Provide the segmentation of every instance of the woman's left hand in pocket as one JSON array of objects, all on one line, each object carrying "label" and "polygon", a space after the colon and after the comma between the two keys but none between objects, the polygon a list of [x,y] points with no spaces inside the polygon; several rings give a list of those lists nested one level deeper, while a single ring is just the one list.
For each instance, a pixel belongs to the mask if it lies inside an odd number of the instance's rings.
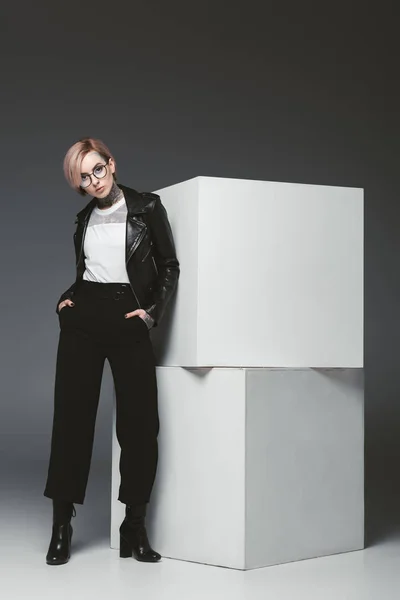
[{"label": "woman's left hand in pocket", "polygon": [[140,317],[144,320],[145,314],[146,316],[146,311],[143,310],[145,309],[138,309],[136,310],[125,314],[125,318],[131,318],[135,316],[139,316]]},{"label": "woman's left hand in pocket", "polygon": [[136,309],[136,310],[125,314],[125,318],[131,318],[137,316],[141,318],[145,323],[148,328],[150,327],[149,322],[152,324],[153,323],[153,319],[148,315],[144,309]]}]

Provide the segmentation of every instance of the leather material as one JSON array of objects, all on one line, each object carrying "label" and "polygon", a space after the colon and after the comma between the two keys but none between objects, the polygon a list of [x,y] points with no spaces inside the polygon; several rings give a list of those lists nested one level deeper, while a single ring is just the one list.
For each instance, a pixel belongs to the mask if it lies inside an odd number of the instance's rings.
[{"label": "leather material", "polygon": [[53,524],[52,531],[52,535],[48,551],[46,557],[46,563],[49,565],[60,565],[68,562],[71,554],[71,544],[73,529],[70,523],[63,524]]},{"label": "leather material", "polygon": [[149,542],[145,525],[145,514],[146,510],[145,505],[136,507],[127,505],[125,518],[120,527],[120,557],[125,558],[133,556],[139,561],[144,562],[157,562],[161,559],[161,555],[152,549]]},{"label": "leather material", "polygon": [[[168,303],[176,288],[180,272],[180,266],[176,254],[174,241],[166,210],[157,194],[136,191],[121,184],[117,184],[124,194],[127,207],[125,254],[126,267],[130,284],[140,308],[144,309],[154,320],[153,327],[157,326],[162,318]],[[74,300],[74,295],[78,285],[82,279],[85,268],[83,248],[86,230],[91,213],[97,202],[96,197],[92,199],[77,215],[74,242],[76,261],[76,280],[61,296],[58,301],[56,311],[58,315],[58,306],[60,302],[66,299]]]},{"label": "leather material", "polygon": [[127,504],[125,508],[125,515],[126,519],[132,521],[137,517],[145,517],[147,512],[147,503],[146,503],[139,505],[135,505]]},{"label": "leather material", "polygon": [[56,499],[52,499],[53,517],[53,524],[64,524],[70,521],[72,517],[76,517],[76,510],[73,502]]},{"label": "leather material", "polygon": [[55,499],[52,500],[53,510],[53,518],[52,535],[48,551],[46,557],[46,563],[49,565],[58,565],[65,564],[69,560],[71,553],[71,545],[73,529],[70,523],[71,518],[76,516],[76,510],[74,504],[71,502]]}]

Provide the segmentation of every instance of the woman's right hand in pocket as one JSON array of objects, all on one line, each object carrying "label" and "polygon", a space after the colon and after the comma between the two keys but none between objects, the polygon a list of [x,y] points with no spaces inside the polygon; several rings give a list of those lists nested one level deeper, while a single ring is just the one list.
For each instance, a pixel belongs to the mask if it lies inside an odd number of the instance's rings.
[{"label": "woman's right hand in pocket", "polygon": [[62,301],[58,306],[59,313],[65,306],[73,307],[74,306],[74,302],[72,300],[68,299]]}]

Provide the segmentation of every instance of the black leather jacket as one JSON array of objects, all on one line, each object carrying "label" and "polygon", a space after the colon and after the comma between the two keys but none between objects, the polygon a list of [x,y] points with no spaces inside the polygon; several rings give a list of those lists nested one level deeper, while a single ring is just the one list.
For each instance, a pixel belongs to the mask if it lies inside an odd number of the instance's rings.
[{"label": "black leather jacket", "polygon": [[[125,262],[130,285],[140,307],[144,309],[154,320],[153,327],[157,326],[177,285],[180,269],[176,255],[173,237],[166,210],[162,203],[159,195],[152,193],[140,192],[117,183],[118,187],[123,191],[127,206],[126,243]],[[78,214],[75,222],[77,226],[74,235],[74,242],[76,258],[76,279],[72,286],[62,294],[57,303],[56,313],[59,314],[58,307],[59,303],[66,299],[74,300],[74,293],[83,277],[85,266],[83,247],[85,234],[90,215],[96,204],[95,197]]]}]

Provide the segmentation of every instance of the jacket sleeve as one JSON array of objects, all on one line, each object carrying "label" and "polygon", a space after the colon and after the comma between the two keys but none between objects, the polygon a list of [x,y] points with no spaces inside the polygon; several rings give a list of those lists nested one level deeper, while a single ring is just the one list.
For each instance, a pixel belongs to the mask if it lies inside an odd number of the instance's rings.
[{"label": "jacket sleeve", "polygon": [[156,287],[154,291],[154,301],[152,305],[143,309],[154,319],[153,327],[156,327],[162,318],[167,305],[177,286],[180,273],[180,269],[179,262],[177,258],[173,236],[168,217],[167,212],[161,201],[160,196],[153,194],[150,196],[155,197],[155,204],[152,212],[147,215],[147,222],[153,243],[153,255],[158,271],[158,279]]}]

